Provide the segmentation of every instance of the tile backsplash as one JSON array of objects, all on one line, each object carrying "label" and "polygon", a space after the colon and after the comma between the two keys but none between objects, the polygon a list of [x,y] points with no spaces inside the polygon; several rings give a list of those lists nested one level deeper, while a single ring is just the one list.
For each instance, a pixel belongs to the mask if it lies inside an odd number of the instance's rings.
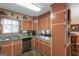
[{"label": "tile backsplash", "polygon": [[2,40],[9,39],[9,40],[17,38],[21,38],[22,39],[23,38],[32,37],[32,36],[31,32],[29,36],[28,33],[22,33],[20,34],[6,34],[8,35],[4,34],[0,35],[0,42]]}]

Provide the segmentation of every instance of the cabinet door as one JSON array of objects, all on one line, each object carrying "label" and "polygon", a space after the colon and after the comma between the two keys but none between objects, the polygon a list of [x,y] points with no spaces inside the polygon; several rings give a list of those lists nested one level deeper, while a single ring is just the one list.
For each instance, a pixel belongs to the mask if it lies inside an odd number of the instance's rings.
[{"label": "cabinet door", "polygon": [[13,55],[15,56],[21,54],[22,50],[21,43],[17,43],[19,42],[13,44]]},{"label": "cabinet door", "polygon": [[38,26],[38,24],[39,23],[35,22],[33,24],[33,29],[36,30]]},{"label": "cabinet door", "polygon": [[50,29],[50,19],[49,18],[45,20],[45,29]]},{"label": "cabinet door", "polygon": [[38,40],[36,38],[35,43],[35,48],[38,49]]},{"label": "cabinet door", "polygon": [[28,29],[28,22],[26,21],[22,21],[21,24],[21,29],[24,30]]},{"label": "cabinet door", "polygon": [[28,21],[28,29],[32,29],[32,21]]},{"label": "cabinet door", "polygon": [[53,13],[63,10],[67,8],[67,4],[65,3],[56,3],[52,5],[51,5],[53,12]]},{"label": "cabinet door", "polygon": [[66,53],[68,54],[65,55],[70,56],[71,56],[71,45],[69,45],[66,49]]},{"label": "cabinet door", "polygon": [[41,29],[41,22],[42,21],[38,20],[38,29]]},{"label": "cabinet door", "polygon": [[66,35],[65,30],[65,25],[64,24],[62,25],[53,25],[53,29],[52,32],[53,30],[52,35],[53,35],[52,44],[52,55],[60,56],[64,56],[65,54],[65,43],[66,37],[65,39]]},{"label": "cabinet door", "polygon": [[51,54],[51,47],[45,44],[44,45],[44,54],[50,56]]},{"label": "cabinet door", "polygon": [[32,44],[31,43],[32,49],[35,49],[35,39],[30,40],[33,42],[31,42]]},{"label": "cabinet door", "polygon": [[52,22],[52,24],[55,24],[62,23],[66,22],[67,18],[66,20],[66,11],[61,11],[63,12],[60,12],[56,14],[54,14],[54,18]]},{"label": "cabinet door", "polygon": [[41,50],[39,51],[43,53],[43,41],[42,40],[38,40],[38,49]]},{"label": "cabinet door", "polygon": [[3,45],[1,48],[1,53],[3,53],[5,55],[12,56],[12,45]]},{"label": "cabinet door", "polygon": [[23,30],[32,29],[32,21],[22,21],[21,27]]}]

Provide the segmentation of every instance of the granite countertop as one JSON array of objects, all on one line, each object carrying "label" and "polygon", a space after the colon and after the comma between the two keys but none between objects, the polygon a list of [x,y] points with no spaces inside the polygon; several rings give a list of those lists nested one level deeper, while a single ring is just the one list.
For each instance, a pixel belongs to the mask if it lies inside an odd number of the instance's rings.
[{"label": "granite countertop", "polygon": [[50,42],[51,38],[45,39],[37,36],[36,38],[40,40],[44,40],[42,41],[46,42],[50,44]]},{"label": "granite countertop", "polygon": [[34,36],[22,36],[21,38],[21,36],[17,38],[7,39],[3,39],[5,40],[0,39],[0,41],[5,41],[14,40],[18,40],[16,39],[22,40],[24,38],[29,38]]}]

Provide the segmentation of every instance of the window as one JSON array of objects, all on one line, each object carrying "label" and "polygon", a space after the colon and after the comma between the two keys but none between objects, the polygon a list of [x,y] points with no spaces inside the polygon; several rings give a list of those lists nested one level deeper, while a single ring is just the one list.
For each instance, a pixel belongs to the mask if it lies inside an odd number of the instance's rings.
[{"label": "window", "polygon": [[3,19],[2,18],[1,23],[3,27],[3,33],[15,33],[19,32],[19,21],[17,20]]},{"label": "window", "polygon": [[19,32],[19,21],[15,20],[13,20],[12,23],[12,31],[13,33],[18,32]]}]

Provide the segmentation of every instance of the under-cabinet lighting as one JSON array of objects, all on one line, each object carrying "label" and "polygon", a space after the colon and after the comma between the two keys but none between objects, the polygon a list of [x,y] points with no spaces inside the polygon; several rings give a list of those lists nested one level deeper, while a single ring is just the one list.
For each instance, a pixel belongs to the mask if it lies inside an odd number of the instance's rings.
[{"label": "under-cabinet lighting", "polygon": [[36,5],[35,5],[31,3],[15,3],[17,4],[24,7],[32,10],[37,12],[41,11],[41,8]]}]

